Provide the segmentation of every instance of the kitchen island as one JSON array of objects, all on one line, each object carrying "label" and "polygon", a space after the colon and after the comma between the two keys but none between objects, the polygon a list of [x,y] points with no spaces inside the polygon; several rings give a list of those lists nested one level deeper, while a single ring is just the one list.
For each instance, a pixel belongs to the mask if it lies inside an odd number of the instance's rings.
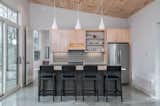
[{"label": "kitchen island", "polygon": [[[103,95],[104,79],[105,74],[106,76],[107,68],[107,64],[105,62],[99,63],[86,63],[80,64],[74,63],[76,64],[71,63],[73,64],[66,62],[54,62],[56,63],[52,64],[54,66],[54,70],[56,74],[57,90],[57,95],[60,95],[61,93],[60,89],[61,87],[61,78],[62,66],[69,65],[75,65],[76,67],[77,80],[77,88],[78,94],[76,95],[81,95],[81,77],[83,73],[83,69],[84,65],[96,65],[98,68],[98,74],[100,78],[99,81],[98,85],[99,89],[98,87],[99,91],[99,95]],[[67,81],[65,85],[65,88],[69,90],[73,89],[73,82],[71,81]],[[89,81],[85,83],[87,84],[85,85],[87,89],[90,89],[94,87],[94,83]],[[45,84],[45,88],[46,86],[48,90],[49,89],[53,87],[50,85],[54,85],[52,84],[53,82],[51,81],[47,81]],[[109,85],[111,90],[114,86],[114,83],[110,82]],[[124,70],[122,67],[122,71]]]}]

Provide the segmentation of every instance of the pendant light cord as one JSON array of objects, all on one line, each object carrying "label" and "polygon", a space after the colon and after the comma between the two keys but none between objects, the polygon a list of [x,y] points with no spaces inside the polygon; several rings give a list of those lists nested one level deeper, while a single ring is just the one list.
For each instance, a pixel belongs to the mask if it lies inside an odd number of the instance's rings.
[{"label": "pendant light cord", "polygon": [[[79,2],[76,10],[77,14],[77,18],[79,19]],[[76,5],[76,0],[75,1],[75,7]]]},{"label": "pendant light cord", "polygon": [[103,6],[104,0],[101,0],[100,5],[97,12],[99,13],[100,11],[100,14],[103,18],[104,12],[104,4]]},{"label": "pendant light cord", "polygon": [[[80,3],[82,1],[79,0],[77,3],[76,0],[74,2],[76,10],[77,17],[77,21],[76,24],[75,29],[81,29],[81,26],[79,16]],[[78,2],[78,6],[77,4]]]},{"label": "pendant light cord", "polygon": [[55,0],[53,0],[54,5],[53,3],[54,9],[54,18],[56,13],[55,8]]}]

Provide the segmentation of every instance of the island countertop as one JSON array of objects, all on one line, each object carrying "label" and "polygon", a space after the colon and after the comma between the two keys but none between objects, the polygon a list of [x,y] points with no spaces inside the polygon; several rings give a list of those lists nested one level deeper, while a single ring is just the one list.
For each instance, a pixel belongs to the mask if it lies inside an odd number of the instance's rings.
[{"label": "island countertop", "polygon": [[[106,62],[101,62],[97,63],[93,62],[92,63],[90,62],[86,62],[88,63],[77,64],[73,64],[71,65],[76,65],[76,70],[83,70],[84,65],[97,65],[98,67],[99,72],[100,71],[104,71],[107,70],[107,66]],[[62,70],[62,66],[65,65],[70,65],[70,63],[66,62],[54,62],[52,65],[54,66],[54,70]],[[122,71],[125,71],[126,69],[122,67]]]},{"label": "island countertop", "polygon": [[[98,70],[106,70],[106,66],[107,66],[105,62],[99,63],[90,63],[86,62],[88,63],[76,64],[77,63],[74,64],[73,62],[73,65],[76,65],[76,70],[83,70],[83,66],[86,65],[97,65],[98,66]],[[62,70],[62,65],[70,65],[70,63],[68,62],[54,62],[54,64],[53,65],[55,70]]]}]

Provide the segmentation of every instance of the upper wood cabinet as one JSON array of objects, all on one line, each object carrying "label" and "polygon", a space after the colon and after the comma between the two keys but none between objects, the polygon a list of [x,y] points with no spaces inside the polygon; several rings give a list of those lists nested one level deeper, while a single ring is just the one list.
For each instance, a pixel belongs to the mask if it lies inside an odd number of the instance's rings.
[{"label": "upper wood cabinet", "polygon": [[[85,47],[86,45],[86,32],[89,30],[52,30],[52,46],[53,52],[68,52],[69,48],[69,45],[72,43],[77,43],[84,44]],[[105,35],[104,40],[105,38],[105,43],[112,42],[125,42],[129,43],[130,41],[130,36],[129,29],[109,29],[105,30]],[[107,46],[107,44],[104,45]]]},{"label": "upper wood cabinet", "polygon": [[107,38],[106,36],[107,40],[106,38],[107,42],[125,42],[129,43],[130,41],[130,33],[129,29],[107,29],[106,31],[107,35],[106,33]]},{"label": "upper wood cabinet", "polygon": [[52,33],[52,42],[53,52],[67,52],[68,50],[69,44],[72,43],[84,43],[85,45],[85,30],[53,30]]}]

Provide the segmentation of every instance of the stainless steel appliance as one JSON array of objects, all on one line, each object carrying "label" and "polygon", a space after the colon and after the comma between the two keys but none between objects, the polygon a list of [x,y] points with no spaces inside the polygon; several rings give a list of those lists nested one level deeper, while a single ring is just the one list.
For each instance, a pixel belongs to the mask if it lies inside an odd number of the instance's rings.
[{"label": "stainless steel appliance", "polygon": [[109,43],[108,46],[108,65],[121,65],[122,67],[122,84],[128,84],[129,82],[129,44],[127,43]]}]

